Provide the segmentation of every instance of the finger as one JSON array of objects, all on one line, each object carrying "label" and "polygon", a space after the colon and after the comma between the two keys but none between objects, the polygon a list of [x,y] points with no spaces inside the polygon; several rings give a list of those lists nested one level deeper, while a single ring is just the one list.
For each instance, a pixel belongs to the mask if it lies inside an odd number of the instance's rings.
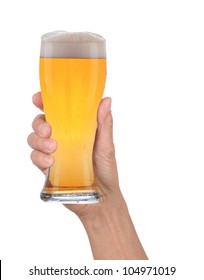
[{"label": "finger", "polygon": [[48,138],[49,139],[40,137],[34,132],[29,135],[27,140],[29,145],[31,148],[42,152],[45,153],[49,154],[54,152],[57,148],[57,142],[55,140]]},{"label": "finger", "polygon": [[35,150],[33,150],[31,154],[31,159],[34,165],[36,165],[39,169],[44,170],[50,167],[54,164],[54,157],[50,155],[42,153],[42,152]]},{"label": "finger", "polygon": [[43,105],[41,96],[41,92],[38,92],[34,94],[32,98],[33,102],[34,105],[38,108],[43,111]]},{"label": "finger", "polygon": [[45,120],[45,116],[43,114],[39,114],[41,115],[36,116],[32,124],[32,127],[35,133],[41,137],[46,138],[50,137],[51,135],[51,127]]}]

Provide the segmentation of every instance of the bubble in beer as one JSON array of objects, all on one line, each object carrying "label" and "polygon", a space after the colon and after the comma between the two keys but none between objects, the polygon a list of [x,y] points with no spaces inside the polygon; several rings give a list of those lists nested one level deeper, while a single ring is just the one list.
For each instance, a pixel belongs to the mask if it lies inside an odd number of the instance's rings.
[{"label": "bubble in beer", "polygon": [[41,49],[40,56],[46,58],[50,57],[55,58],[106,58],[106,52],[105,39],[100,35],[95,33],[87,32],[75,32],[59,31],[50,32],[42,35],[41,40]]}]

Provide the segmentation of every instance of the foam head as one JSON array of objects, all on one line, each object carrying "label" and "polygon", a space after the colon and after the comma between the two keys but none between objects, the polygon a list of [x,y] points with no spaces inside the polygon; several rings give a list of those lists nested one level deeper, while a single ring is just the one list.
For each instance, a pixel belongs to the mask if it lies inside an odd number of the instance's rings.
[{"label": "foam head", "polygon": [[57,31],[44,34],[41,38],[41,48],[40,57],[55,58],[106,58],[106,43],[104,38],[100,35],[94,33],[88,32],[75,32]]}]

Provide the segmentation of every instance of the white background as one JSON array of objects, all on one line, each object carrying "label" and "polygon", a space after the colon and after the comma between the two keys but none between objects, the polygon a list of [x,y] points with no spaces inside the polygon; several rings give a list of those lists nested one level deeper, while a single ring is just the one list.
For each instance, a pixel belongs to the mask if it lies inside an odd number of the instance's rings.
[{"label": "white background", "polygon": [[[0,54],[0,90],[1,153],[0,202],[0,257],[2,264],[4,279],[30,279],[27,270],[35,265],[43,267],[50,266],[62,267],[87,264],[93,265],[91,252],[86,234],[77,217],[59,204],[46,204],[40,201],[39,195],[45,178],[30,161],[30,149],[27,144],[27,137],[31,130],[32,119],[40,112],[31,104],[32,95],[39,90],[38,71],[38,62],[40,42],[40,36],[44,33],[55,30],[80,31],[90,31],[102,34],[107,40],[108,67],[106,88],[104,95],[112,97],[112,109],[114,120],[114,134],[121,188],[127,202],[134,223],[144,247],[150,259],[148,264],[176,266],[178,271],[177,279],[201,279],[201,269],[204,247],[203,206],[204,134],[203,130],[204,122],[204,6],[203,1],[162,0],[158,1],[108,0],[99,1],[89,0],[55,0],[30,1],[22,0],[7,0],[0,3],[0,23],[1,31]],[[123,267],[121,262],[107,262],[107,264]]]}]

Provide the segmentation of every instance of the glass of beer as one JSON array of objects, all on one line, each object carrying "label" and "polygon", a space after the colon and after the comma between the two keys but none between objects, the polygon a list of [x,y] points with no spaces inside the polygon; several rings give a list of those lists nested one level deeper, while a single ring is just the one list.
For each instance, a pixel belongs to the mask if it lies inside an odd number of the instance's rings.
[{"label": "glass of beer", "polygon": [[99,200],[99,194],[95,183],[92,160],[92,155],[95,136],[97,125],[97,110],[104,91],[106,76],[106,46],[105,39],[100,35],[88,32],[73,32],[58,31],[45,34],[41,37],[40,68],[40,83],[43,103],[46,120],[52,127],[52,133],[51,137],[57,141],[58,145],[56,152],[52,153],[55,159],[54,165],[50,168],[46,178],[44,186],[41,192],[41,199],[44,201],[55,201],[69,204],[86,203],[97,203]]}]

